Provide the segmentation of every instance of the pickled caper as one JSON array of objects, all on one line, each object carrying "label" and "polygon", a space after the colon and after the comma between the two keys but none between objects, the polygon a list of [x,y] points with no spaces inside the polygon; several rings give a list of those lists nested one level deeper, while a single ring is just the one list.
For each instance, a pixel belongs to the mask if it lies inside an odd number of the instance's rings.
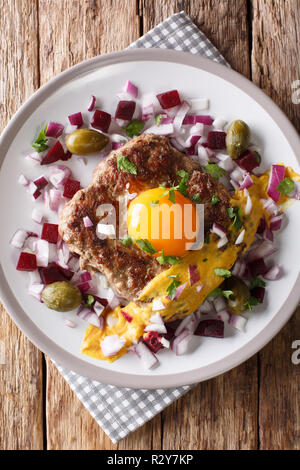
[{"label": "pickled caper", "polygon": [[73,154],[84,155],[96,152],[102,150],[107,144],[109,140],[107,136],[103,134],[92,129],[82,128],[83,129],[78,129],[73,132],[68,136],[66,141],[66,145],[69,151]]},{"label": "pickled caper", "polygon": [[227,301],[228,305],[228,308],[232,314],[238,315],[247,309],[246,303],[250,296],[250,291],[246,283],[242,280],[234,276],[229,277],[231,278],[226,279],[225,284],[227,290],[231,290],[232,292]]},{"label": "pickled caper", "polygon": [[236,120],[231,122],[227,129],[226,144],[226,148],[228,153],[233,159],[237,158],[246,150],[249,145],[250,141],[250,130],[248,126],[244,121],[240,120]]},{"label": "pickled caper", "polygon": [[45,287],[42,293],[42,299],[48,308],[61,312],[64,312],[72,310],[79,306],[82,301],[82,296],[80,291],[78,287],[69,283],[69,282],[64,281],[62,282],[55,282],[50,284]]}]

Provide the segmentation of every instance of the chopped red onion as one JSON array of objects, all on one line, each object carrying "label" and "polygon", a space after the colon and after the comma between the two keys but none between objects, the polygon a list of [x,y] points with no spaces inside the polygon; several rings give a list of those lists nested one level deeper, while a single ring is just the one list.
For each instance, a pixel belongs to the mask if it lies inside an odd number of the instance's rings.
[{"label": "chopped red onion", "polygon": [[278,202],[280,198],[280,194],[278,190],[277,189],[278,184],[284,179],[285,171],[285,167],[282,165],[272,165],[269,180],[267,191],[267,193],[275,202],[276,203]]},{"label": "chopped red onion", "polygon": [[90,218],[87,216],[86,215],[83,219],[84,225],[87,228],[92,227],[94,225]]},{"label": "chopped red onion", "polygon": [[152,305],[152,311],[159,311],[165,309],[166,307],[160,299],[154,299]]},{"label": "chopped red onion", "polygon": [[231,315],[229,322],[230,325],[234,328],[240,331],[245,331],[245,327],[247,322],[247,319],[244,317],[240,315]]},{"label": "chopped red onion", "polygon": [[194,335],[187,330],[183,330],[179,335],[179,336],[175,337],[175,338],[172,343],[172,349],[175,353],[178,356],[187,353],[188,349],[188,347]]},{"label": "chopped red onion", "polygon": [[180,335],[182,331],[186,330],[187,331],[192,334],[193,334],[197,327],[199,322],[199,318],[196,317],[195,313],[192,313],[184,318],[180,323],[176,330],[174,334],[176,337]]},{"label": "chopped red onion", "polygon": [[18,179],[18,183],[23,186],[28,186],[30,182],[26,177],[25,175],[21,174]]},{"label": "chopped red onion", "polygon": [[147,332],[154,331],[161,334],[166,334],[167,332],[167,330],[164,324],[158,324],[152,323],[148,325],[143,330]]},{"label": "chopped red onion", "polygon": [[46,132],[46,136],[49,137],[57,138],[62,135],[64,128],[64,127],[62,124],[54,122],[49,122]]},{"label": "chopped red onion", "polygon": [[94,110],[96,103],[96,97],[93,95],[92,94],[88,108],[89,113],[90,112]]},{"label": "chopped red onion", "polygon": [[25,159],[31,163],[35,164],[36,165],[41,163],[43,155],[44,154],[36,152],[32,152],[28,154],[27,154],[25,158]]},{"label": "chopped red onion", "polygon": [[17,230],[11,239],[10,242],[11,245],[17,248],[23,248],[25,241],[28,237],[28,232],[24,230],[20,229],[18,230]]},{"label": "chopped red onion", "polygon": [[213,311],[213,307],[211,302],[208,300],[206,300],[200,305],[199,310],[201,313],[206,314],[211,313]]},{"label": "chopped red onion", "polygon": [[151,315],[150,320],[150,322],[156,324],[160,325],[164,325],[163,319],[162,318],[160,314],[156,313],[156,314]]},{"label": "chopped red onion", "polygon": [[277,280],[281,277],[282,273],[282,268],[278,265],[274,265],[263,277],[267,280],[272,280],[270,281]]},{"label": "chopped red onion", "polygon": [[245,178],[241,184],[240,189],[241,190],[247,189],[248,188],[252,186],[253,185],[253,181],[250,175],[250,174],[247,173],[245,177]]},{"label": "chopped red onion", "polygon": [[280,214],[279,215],[271,217],[270,222],[270,229],[271,231],[275,231],[280,230],[283,218],[283,216],[284,215]]},{"label": "chopped red onion", "polygon": [[64,320],[64,325],[70,328],[75,328],[76,326],[77,325],[73,322],[67,319]]},{"label": "chopped red onion", "polygon": [[50,189],[49,194],[49,205],[50,209],[54,211],[58,211],[62,195],[60,191],[56,189]]},{"label": "chopped red onion", "polygon": [[235,245],[238,245],[242,243],[244,239],[245,231],[245,229],[243,229],[240,233],[235,242]]},{"label": "chopped red onion", "polygon": [[77,128],[80,128],[83,124],[82,112],[78,112],[68,116],[69,121],[71,125],[77,126]]},{"label": "chopped red onion", "polygon": [[103,312],[105,308],[100,302],[96,300],[93,306],[93,309],[97,316],[100,317]]},{"label": "chopped red onion", "polygon": [[49,179],[50,181],[56,189],[65,184],[67,180],[71,177],[71,170],[67,167],[63,165],[58,165],[50,168],[50,175]]},{"label": "chopped red onion", "polygon": [[[181,285],[177,288],[176,293],[173,299],[174,301],[178,299],[182,293],[185,288],[187,284],[187,282],[185,282],[185,283]],[[168,295],[167,297],[169,298]]]},{"label": "chopped red onion", "polygon": [[220,117],[217,117],[213,122],[212,124],[214,128],[218,129],[220,130],[224,128],[227,123],[227,122],[224,118]]},{"label": "chopped red onion", "polygon": [[221,238],[224,238],[222,237],[226,236],[226,230],[220,225],[214,222],[211,231],[210,229],[211,233],[215,233],[217,235]]},{"label": "chopped red onion", "polygon": [[268,241],[264,241],[262,244],[254,249],[252,249],[248,252],[247,257],[248,262],[261,258],[264,258],[269,256],[278,250],[277,249],[272,243]]},{"label": "chopped red onion", "polygon": [[226,309],[226,303],[223,297],[219,296],[218,296],[213,299],[213,302],[216,312],[222,311],[222,310]]},{"label": "chopped red onion", "polygon": [[271,198],[267,199],[261,199],[261,201],[265,210],[271,215],[277,215],[280,211],[279,207],[277,206]]},{"label": "chopped red onion", "polygon": [[134,98],[137,98],[138,96],[138,89],[132,82],[128,80],[125,84],[123,90]]},{"label": "chopped red onion", "polygon": [[35,298],[40,301],[42,300],[42,293],[45,287],[45,285],[43,284],[34,283],[29,286],[28,291],[29,295],[33,296]]},{"label": "chopped red onion", "polygon": [[217,317],[218,319],[223,321],[224,323],[228,323],[230,319],[231,314],[225,309],[217,313]]},{"label": "chopped red onion", "polygon": [[244,193],[246,194],[247,199],[245,207],[245,215],[249,215],[252,209],[253,205],[252,200],[247,190],[248,189],[244,189]]},{"label": "chopped red onion", "polygon": [[161,343],[163,346],[163,347],[168,349],[169,347],[170,349],[170,340],[169,342],[166,338],[162,337],[161,338]]},{"label": "chopped red onion", "polygon": [[225,236],[221,238],[220,239],[217,244],[217,248],[221,248],[222,247],[228,243],[228,239],[227,236]]},{"label": "chopped red onion", "polygon": [[143,342],[139,342],[134,348],[134,350],[137,355],[141,360],[145,368],[149,369],[153,367],[158,364],[158,360],[156,356],[149,349]]},{"label": "chopped red onion", "polygon": [[174,119],[173,125],[174,127],[174,133],[176,134],[180,132],[184,118],[188,111],[190,107],[188,103],[183,101]]},{"label": "chopped red onion", "polygon": [[47,267],[49,262],[49,245],[48,241],[39,239],[36,243],[36,252],[37,262],[37,266],[42,267]]},{"label": "chopped red onion", "polygon": [[297,200],[300,200],[300,181],[295,181],[294,179],[294,189],[288,196]]},{"label": "chopped red onion", "polygon": [[150,134],[161,135],[170,135],[174,133],[174,129],[173,124],[161,124],[158,126],[155,125],[145,130],[145,132],[143,133],[147,134],[152,133]]},{"label": "chopped red onion", "polygon": [[189,265],[188,268],[188,272],[189,276],[190,286],[192,286],[200,281],[200,274],[197,265]]}]

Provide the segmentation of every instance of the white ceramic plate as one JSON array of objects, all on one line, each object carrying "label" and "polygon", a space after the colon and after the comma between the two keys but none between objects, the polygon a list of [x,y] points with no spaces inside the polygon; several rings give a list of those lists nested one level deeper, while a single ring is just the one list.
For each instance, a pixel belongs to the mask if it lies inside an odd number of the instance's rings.
[{"label": "white ceramic plate", "polygon": [[[8,242],[17,228],[36,229],[30,217],[33,204],[23,188],[16,182],[19,173],[40,175],[45,169],[29,167],[23,156],[23,152],[30,147],[33,137],[43,122],[53,120],[65,123],[69,114],[86,109],[91,94],[96,95],[101,108],[113,113],[117,102],[116,94],[128,78],[135,82],[142,93],[151,92],[160,92],[176,88],[187,98],[209,97],[211,105],[209,112],[214,116],[221,115],[229,121],[240,118],[248,123],[252,131],[253,141],[263,148],[263,167],[268,168],[273,163],[283,162],[299,172],[299,137],[287,118],[269,98],[249,81],[230,69],[206,59],[184,53],[166,50],[144,50],[140,49],[105,55],[82,63],[60,74],[39,90],[23,105],[4,131],[0,143],[0,157],[1,161],[0,184],[1,240],[0,251],[1,266],[0,275],[0,294],[5,306],[15,322],[34,344],[63,366],[81,374],[106,383],[137,388],[151,388],[170,387],[202,381],[227,371],[244,361],[265,345],[284,325],[295,308],[299,299],[300,287],[299,265],[300,253],[299,235],[300,225],[300,204],[294,204],[287,212],[288,223],[275,239],[280,248],[276,259],[284,268],[284,276],[278,281],[268,283],[267,300],[249,318],[245,333],[227,332],[226,339],[196,338],[194,346],[189,354],[179,357],[166,350],[160,354],[161,365],[152,371],[145,371],[134,354],[129,354],[112,364],[94,360],[80,353],[80,346],[86,325],[80,320],[78,328],[70,329],[63,326],[63,318],[70,318],[70,314],[65,315],[49,310],[27,294],[27,275],[16,271],[16,258]],[[90,181],[92,171],[99,159],[94,155],[89,160],[85,175],[75,158],[67,163],[84,186]]]}]

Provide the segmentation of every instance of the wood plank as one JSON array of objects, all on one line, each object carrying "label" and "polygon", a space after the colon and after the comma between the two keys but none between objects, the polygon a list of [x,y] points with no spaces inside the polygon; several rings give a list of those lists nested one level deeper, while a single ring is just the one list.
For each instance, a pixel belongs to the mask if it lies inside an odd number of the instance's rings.
[{"label": "wood plank", "polygon": [[[5,364],[0,365],[0,449],[43,449],[42,380],[42,373],[41,354],[25,337],[18,329],[8,315],[2,305],[0,305],[0,341],[2,342],[5,355]],[[37,34],[37,2],[33,0],[25,0],[21,2],[17,0],[6,1],[0,0],[0,29],[1,33],[0,44],[0,133],[11,117],[20,106],[39,86]]]},{"label": "wood plank", "polygon": [[[257,358],[255,357],[239,367],[220,377],[198,385],[195,389],[163,412],[163,449],[255,449],[257,445],[257,408],[258,404],[257,389]],[[142,7],[144,31],[151,29],[158,23],[172,14],[184,10],[196,24],[218,48],[233,68],[248,77],[250,76],[250,63],[249,34],[247,20],[247,2],[242,0],[233,2],[223,1],[173,1],[169,0],[161,1],[143,0]]]},{"label": "wood plank", "polygon": [[300,132],[300,106],[292,102],[292,83],[299,79],[300,62],[299,47],[300,15],[300,4],[298,0],[291,0],[287,2],[283,0],[274,0],[271,2],[252,0],[252,22],[253,40],[252,63],[252,79],[259,86],[281,107],[291,120]]},{"label": "wood plank", "polygon": [[[299,54],[300,4],[297,0],[290,1],[278,0],[271,2],[252,1],[253,18],[253,37],[252,70],[253,81],[265,91],[285,112],[299,131],[300,127],[300,106],[292,102],[292,91],[291,84],[299,78],[300,63]],[[292,350],[291,346],[292,342],[300,337],[299,321],[300,311],[299,308],[292,319],[280,333],[260,352],[260,378],[259,403],[260,449],[299,449],[300,445],[299,436],[299,388],[300,382],[299,371],[291,361]]]},{"label": "wood plank", "polygon": [[218,48],[225,58],[233,67],[237,71],[249,77],[250,64],[249,51],[249,35],[247,17],[247,0],[237,0],[228,2],[228,0],[141,0],[141,12],[143,16],[144,33],[149,30],[168,17],[172,14],[177,13],[183,10],[188,14],[193,21],[200,29],[213,43]]},{"label": "wood plank", "polygon": [[[103,53],[123,49],[139,37],[139,19],[137,15],[137,6],[135,0],[110,1],[83,1],[55,0],[50,3],[46,0],[39,0],[40,46],[40,63],[41,83],[45,82],[61,71],[81,61]],[[109,439],[80,402],[53,365],[47,358],[47,429],[48,449],[114,449],[119,447],[113,445]],[[157,444],[156,438],[160,441],[160,419],[158,418],[131,435],[120,444],[119,448],[134,449],[145,449]],[[80,31],[80,40],[77,38]]]}]

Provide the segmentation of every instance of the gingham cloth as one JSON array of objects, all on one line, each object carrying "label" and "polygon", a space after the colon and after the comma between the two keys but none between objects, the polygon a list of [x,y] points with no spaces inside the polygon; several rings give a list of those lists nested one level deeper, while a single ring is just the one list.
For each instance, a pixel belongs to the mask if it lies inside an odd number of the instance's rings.
[{"label": "gingham cloth", "polygon": [[[62,367],[56,364],[56,366],[77,396],[109,437],[115,443],[134,431],[192,388],[192,386],[184,386],[170,389],[142,390],[123,388],[104,384],[88,379]],[[194,24],[184,12],[180,12],[171,16],[132,44],[129,48],[166,48],[189,52],[202,55],[223,64],[228,65],[220,53]]]}]

